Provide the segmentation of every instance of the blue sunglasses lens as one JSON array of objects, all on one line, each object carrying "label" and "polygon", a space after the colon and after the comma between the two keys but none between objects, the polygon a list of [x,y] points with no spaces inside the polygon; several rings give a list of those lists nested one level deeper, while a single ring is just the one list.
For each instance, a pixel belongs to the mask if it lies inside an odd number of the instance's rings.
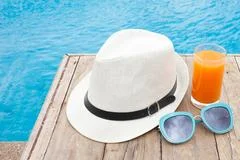
[{"label": "blue sunglasses lens", "polygon": [[223,131],[229,128],[230,124],[230,115],[227,109],[219,107],[215,107],[217,108],[211,108],[204,112],[204,118],[205,118],[208,125],[214,129],[219,131]]},{"label": "blue sunglasses lens", "polygon": [[167,135],[172,142],[182,142],[186,140],[192,135],[193,125],[192,120],[189,116],[179,115],[180,116],[175,116],[168,119],[164,122],[164,128]]}]

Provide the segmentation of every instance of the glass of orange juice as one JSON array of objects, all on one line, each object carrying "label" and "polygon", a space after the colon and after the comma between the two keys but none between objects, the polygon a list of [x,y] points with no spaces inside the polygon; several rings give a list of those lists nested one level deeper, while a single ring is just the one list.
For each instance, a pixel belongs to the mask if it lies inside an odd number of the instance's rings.
[{"label": "glass of orange juice", "polygon": [[226,55],[226,50],[222,47],[216,44],[215,44],[205,43],[207,44],[202,44],[196,47],[195,50],[193,64],[192,90],[192,94],[191,99],[193,105],[201,109],[204,105],[205,106],[209,104],[216,103],[219,101],[221,95],[222,83],[224,74],[224,70]]}]

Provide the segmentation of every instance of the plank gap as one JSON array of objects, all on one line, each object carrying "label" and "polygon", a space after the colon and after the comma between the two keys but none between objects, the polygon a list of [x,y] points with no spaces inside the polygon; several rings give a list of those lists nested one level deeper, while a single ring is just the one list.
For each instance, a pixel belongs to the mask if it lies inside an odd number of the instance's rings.
[{"label": "plank gap", "polygon": [[129,142],[128,142],[126,147],[125,150],[124,154],[123,159],[126,159],[127,150],[128,148]]},{"label": "plank gap", "polygon": [[[41,133],[44,122],[46,119],[47,114],[49,110],[49,106],[51,105],[51,101],[55,98],[57,90],[58,90],[60,83],[61,80],[65,72],[65,69],[69,62],[69,58],[67,55],[66,58],[67,59],[65,63],[64,62],[64,58],[62,61],[55,77],[50,88],[49,93],[46,97],[45,102],[46,102],[49,95],[51,95],[50,102],[46,107],[47,107],[46,111],[45,111],[43,119],[41,120],[39,128],[36,129],[37,131],[37,132],[34,138],[33,143],[31,147],[29,153],[26,153],[27,155],[26,154],[26,159],[30,159],[31,156],[36,144],[40,134]],[[60,76],[57,82],[56,88],[54,88],[54,82],[57,78],[59,72],[60,72]],[[24,159],[25,155],[25,152],[26,152],[27,152],[28,147],[28,145],[26,145],[26,151],[25,151],[24,152],[21,158],[22,159]],[[44,104],[43,103],[43,108],[41,110],[39,114],[45,109]],[[62,71],[61,69],[61,64],[63,63],[64,63],[63,67]],[[38,117],[35,123],[36,126],[38,121],[39,121]],[[52,96],[51,94],[51,90],[53,90]],[[34,126],[33,130],[35,130],[35,128]],[[28,142],[30,146],[31,144],[29,143],[30,142]]]},{"label": "plank gap", "polygon": [[236,62],[238,70],[240,73],[240,64],[239,64],[236,56],[234,56],[235,64]]},{"label": "plank gap", "polygon": [[[60,108],[60,112],[58,114],[56,122],[53,128],[53,131],[54,131],[56,126],[58,122],[59,116],[62,109],[62,107],[65,101],[67,94],[69,91],[70,85],[73,79],[77,66],[81,57],[80,55],[79,57],[74,68],[74,71],[73,72],[70,80],[66,91],[62,102]],[[44,152],[44,154],[43,159],[44,159],[48,148],[52,137],[54,132],[52,132],[51,131],[50,140],[48,142],[46,149]]]},{"label": "plank gap", "polygon": [[216,134],[214,132],[215,145],[217,153],[217,156],[218,160],[220,160],[220,157],[218,148],[218,144],[216,138]]},{"label": "plank gap", "polygon": [[163,139],[161,132],[160,135],[160,155],[159,159],[162,160],[162,137]]},{"label": "plank gap", "polygon": [[58,112],[60,108],[62,100],[63,99],[67,89],[68,85],[68,83],[63,84],[63,82],[68,82],[70,81],[72,76],[73,76],[74,67],[76,66],[76,62],[78,61],[79,57],[80,56],[71,58],[67,56],[69,58],[68,61],[67,65],[60,71],[64,73],[59,77],[59,82],[55,90],[56,92],[51,95],[54,95],[53,98],[48,99],[47,102],[49,103],[47,107],[48,112],[43,113],[41,112],[39,116],[43,115],[44,113],[44,120],[41,120],[42,124],[41,123],[42,127],[41,132],[39,132],[38,140],[37,141],[29,157],[29,159],[43,159],[44,154],[47,148],[48,142],[49,141],[50,141],[52,130],[54,129],[57,117],[58,117]]},{"label": "plank gap", "polygon": [[106,144],[104,144],[103,150],[103,154],[101,159],[104,160],[104,158],[106,151]]}]

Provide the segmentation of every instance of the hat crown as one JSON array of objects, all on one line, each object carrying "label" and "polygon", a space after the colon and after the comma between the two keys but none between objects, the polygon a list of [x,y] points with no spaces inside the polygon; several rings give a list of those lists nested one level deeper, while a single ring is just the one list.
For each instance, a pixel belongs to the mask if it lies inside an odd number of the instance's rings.
[{"label": "hat crown", "polygon": [[108,39],[99,51],[96,57],[93,67],[89,85],[88,96],[91,103],[102,110],[116,112],[129,112],[143,109],[162,98],[171,90],[176,80],[176,64],[174,56],[174,48],[172,43],[166,36],[148,31],[137,29],[131,29],[127,30],[123,30],[115,33]]}]

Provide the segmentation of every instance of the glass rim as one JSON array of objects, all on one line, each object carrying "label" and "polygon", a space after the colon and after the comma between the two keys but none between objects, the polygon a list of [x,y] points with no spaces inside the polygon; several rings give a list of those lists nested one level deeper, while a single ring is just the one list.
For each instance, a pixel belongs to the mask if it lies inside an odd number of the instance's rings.
[{"label": "glass rim", "polygon": [[[226,49],[223,47],[215,43],[203,43],[198,45],[197,45],[194,50],[194,58],[195,56],[198,60],[208,62],[218,62],[225,58],[227,55]],[[225,55],[224,56],[219,58],[220,59],[210,60],[201,60],[203,59],[196,54],[197,53],[201,51],[196,51],[200,48],[205,46],[213,47],[211,46],[213,46],[219,49],[221,51],[217,51],[213,49],[204,49],[206,50],[210,50],[218,52],[221,54]]]}]

